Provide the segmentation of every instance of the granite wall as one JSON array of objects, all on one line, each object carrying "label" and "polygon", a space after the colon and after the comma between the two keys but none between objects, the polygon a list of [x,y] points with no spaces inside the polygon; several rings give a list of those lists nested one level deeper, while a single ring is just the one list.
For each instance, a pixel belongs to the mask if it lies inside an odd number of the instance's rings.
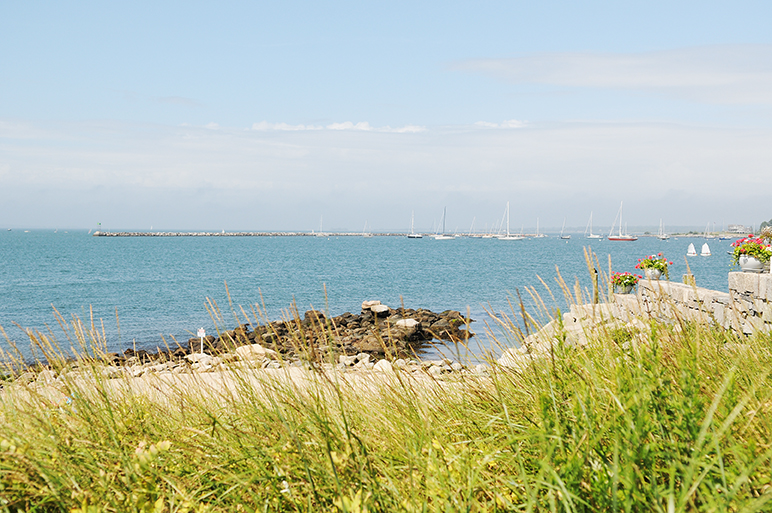
[{"label": "granite wall", "polygon": [[640,280],[636,295],[614,294],[614,302],[622,309],[635,316],[645,315],[664,320],[683,319],[714,323],[723,327],[748,334],[758,330],[772,333],[772,276],[768,273],[757,274],[753,273],[730,272],[728,278],[729,292],[721,292],[679,283],[664,281]]}]

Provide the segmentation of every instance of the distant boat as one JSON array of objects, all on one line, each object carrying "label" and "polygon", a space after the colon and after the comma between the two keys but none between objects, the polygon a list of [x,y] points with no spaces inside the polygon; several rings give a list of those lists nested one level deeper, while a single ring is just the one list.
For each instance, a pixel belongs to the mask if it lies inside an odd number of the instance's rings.
[{"label": "distant boat", "polygon": [[[586,228],[584,234],[585,232],[585,237],[588,239],[603,239],[602,235],[597,234],[593,234],[592,229],[592,222],[593,212],[591,211],[590,217]],[[589,235],[588,233],[589,230]]]},{"label": "distant boat", "polygon": [[687,256],[697,256],[697,253],[695,247],[693,243],[690,243],[688,247],[687,254]]},{"label": "distant boat", "polygon": [[700,255],[703,256],[711,256],[711,252],[708,243],[704,243],[702,247]]},{"label": "distant boat", "polygon": [[363,228],[362,236],[365,237],[373,237],[373,234],[369,232],[367,232],[367,220]]},{"label": "distant boat", "polygon": [[563,226],[562,224],[560,235],[560,239],[567,240],[571,238],[571,235],[564,235],[564,231],[566,218],[564,216]]},{"label": "distant boat", "polygon": [[524,237],[511,234],[510,231],[510,204],[511,203],[507,202],[506,207],[506,218],[507,222],[506,227],[506,235],[500,236],[499,235],[498,240],[513,241],[523,240]]},{"label": "distant boat", "polygon": [[658,235],[657,237],[661,240],[669,240],[670,236],[669,235],[665,233],[663,221],[664,220],[660,219],[660,223]]},{"label": "distant boat", "polygon": [[546,238],[549,237],[545,234],[540,233],[539,226],[539,219],[537,216],[536,233],[535,238]]},{"label": "distant boat", "polygon": [[[608,236],[608,240],[613,241],[634,241],[638,240],[638,238],[625,232],[623,235],[622,230],[622,202],[620,202],[620,208],[612,226]],[[614,236],[613,232],[617,217],[619,220],[619,227],[618,234]]]},{"label": "distant boat", "polygon": [[411,212],[411,228],[410,232],[407,236],[407,238],[412,239],[419,239],[423,238],[423,234],[416,234],[414,231],[414,212],[415,211]]},{"label": "distant boat", "polygon": [[434,235],[434,240],[452,240],[456,237],[449,235],[445,234],[445,232],[446,206],[443,211],[441,222],[441,231]]}]

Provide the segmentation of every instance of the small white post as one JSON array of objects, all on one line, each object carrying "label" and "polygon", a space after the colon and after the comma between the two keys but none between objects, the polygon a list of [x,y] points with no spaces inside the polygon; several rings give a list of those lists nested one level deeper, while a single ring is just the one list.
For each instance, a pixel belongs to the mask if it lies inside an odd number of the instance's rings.
[{"label": "small white post", "polygon": [[204,342],[205,332],[204,328],[199,328],[197,332],[197,335],[200,339],[200,354],[204,354]]}]

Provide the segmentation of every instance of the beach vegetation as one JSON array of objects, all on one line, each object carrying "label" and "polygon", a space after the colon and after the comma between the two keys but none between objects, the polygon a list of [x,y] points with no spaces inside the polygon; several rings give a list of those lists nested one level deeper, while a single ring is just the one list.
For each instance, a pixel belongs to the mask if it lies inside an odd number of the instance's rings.
[{"label": "beach vegetation", "polygon": [[[513,369],[498,365],[493,354],[478,354],[475,361],[463,362],[472,370],[483,360],[485,371],[450,374],[445,378],[404,372],[397,367],[385,373],[339,373],[323,365],[267,370],[245,364],[225,373],[192,373],[178,378],[109,376],[101,333],[75,319],[68,325],[69,342],[81,348],[76,360],[56,356],[60,343],[50,334],[29,331],[30,341],[47,360],[36,374],[12,364],[0,395],[0,511],[138,512],[271,511],[333,512],[524,511],[584,512],[769,511],[772,500],[772,335],[760,333],[747,337],[706,324],[647,320],[644,327],[602,330],[582,347],[569,344],[559,329],[553,337],[548,358],[533,358],[525,368]],[[559,309],[527,313],[520,302],[510,313],[495,317],[519,343],[541,316],[560,318]],[[512,345],[491,331],[492,344]]]}]

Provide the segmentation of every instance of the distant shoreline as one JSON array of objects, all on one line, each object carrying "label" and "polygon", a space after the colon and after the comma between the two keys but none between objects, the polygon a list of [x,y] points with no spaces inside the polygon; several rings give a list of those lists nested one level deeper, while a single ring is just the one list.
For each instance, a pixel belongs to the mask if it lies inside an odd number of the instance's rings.
[{"label": "distant shoreline", "polygon": [[[368,237],[372,236],[405,237],[408,233],[390,232],[374,232],[364,234],[360,232],[245,232],[187,232],[179,231],[157,232],[142,232],[136,231],[108,232],[96,231],[91,236],[102,237],[337,237],[341,236],[348,237]],[[707,238],[716,239],[721,238],[730,239],[741,238],[745,234],[727,233],[710,233]],[[668,235],[672,238],[676,237],[689,238],[706,238],[705,233],[676,233]],[[653,233],[635,235],[639,237],[659,237]],[[457,235],[463,238],[480,238],[466,234]],[[535,235],[523,234],[527,238],[534,238]]]}]

